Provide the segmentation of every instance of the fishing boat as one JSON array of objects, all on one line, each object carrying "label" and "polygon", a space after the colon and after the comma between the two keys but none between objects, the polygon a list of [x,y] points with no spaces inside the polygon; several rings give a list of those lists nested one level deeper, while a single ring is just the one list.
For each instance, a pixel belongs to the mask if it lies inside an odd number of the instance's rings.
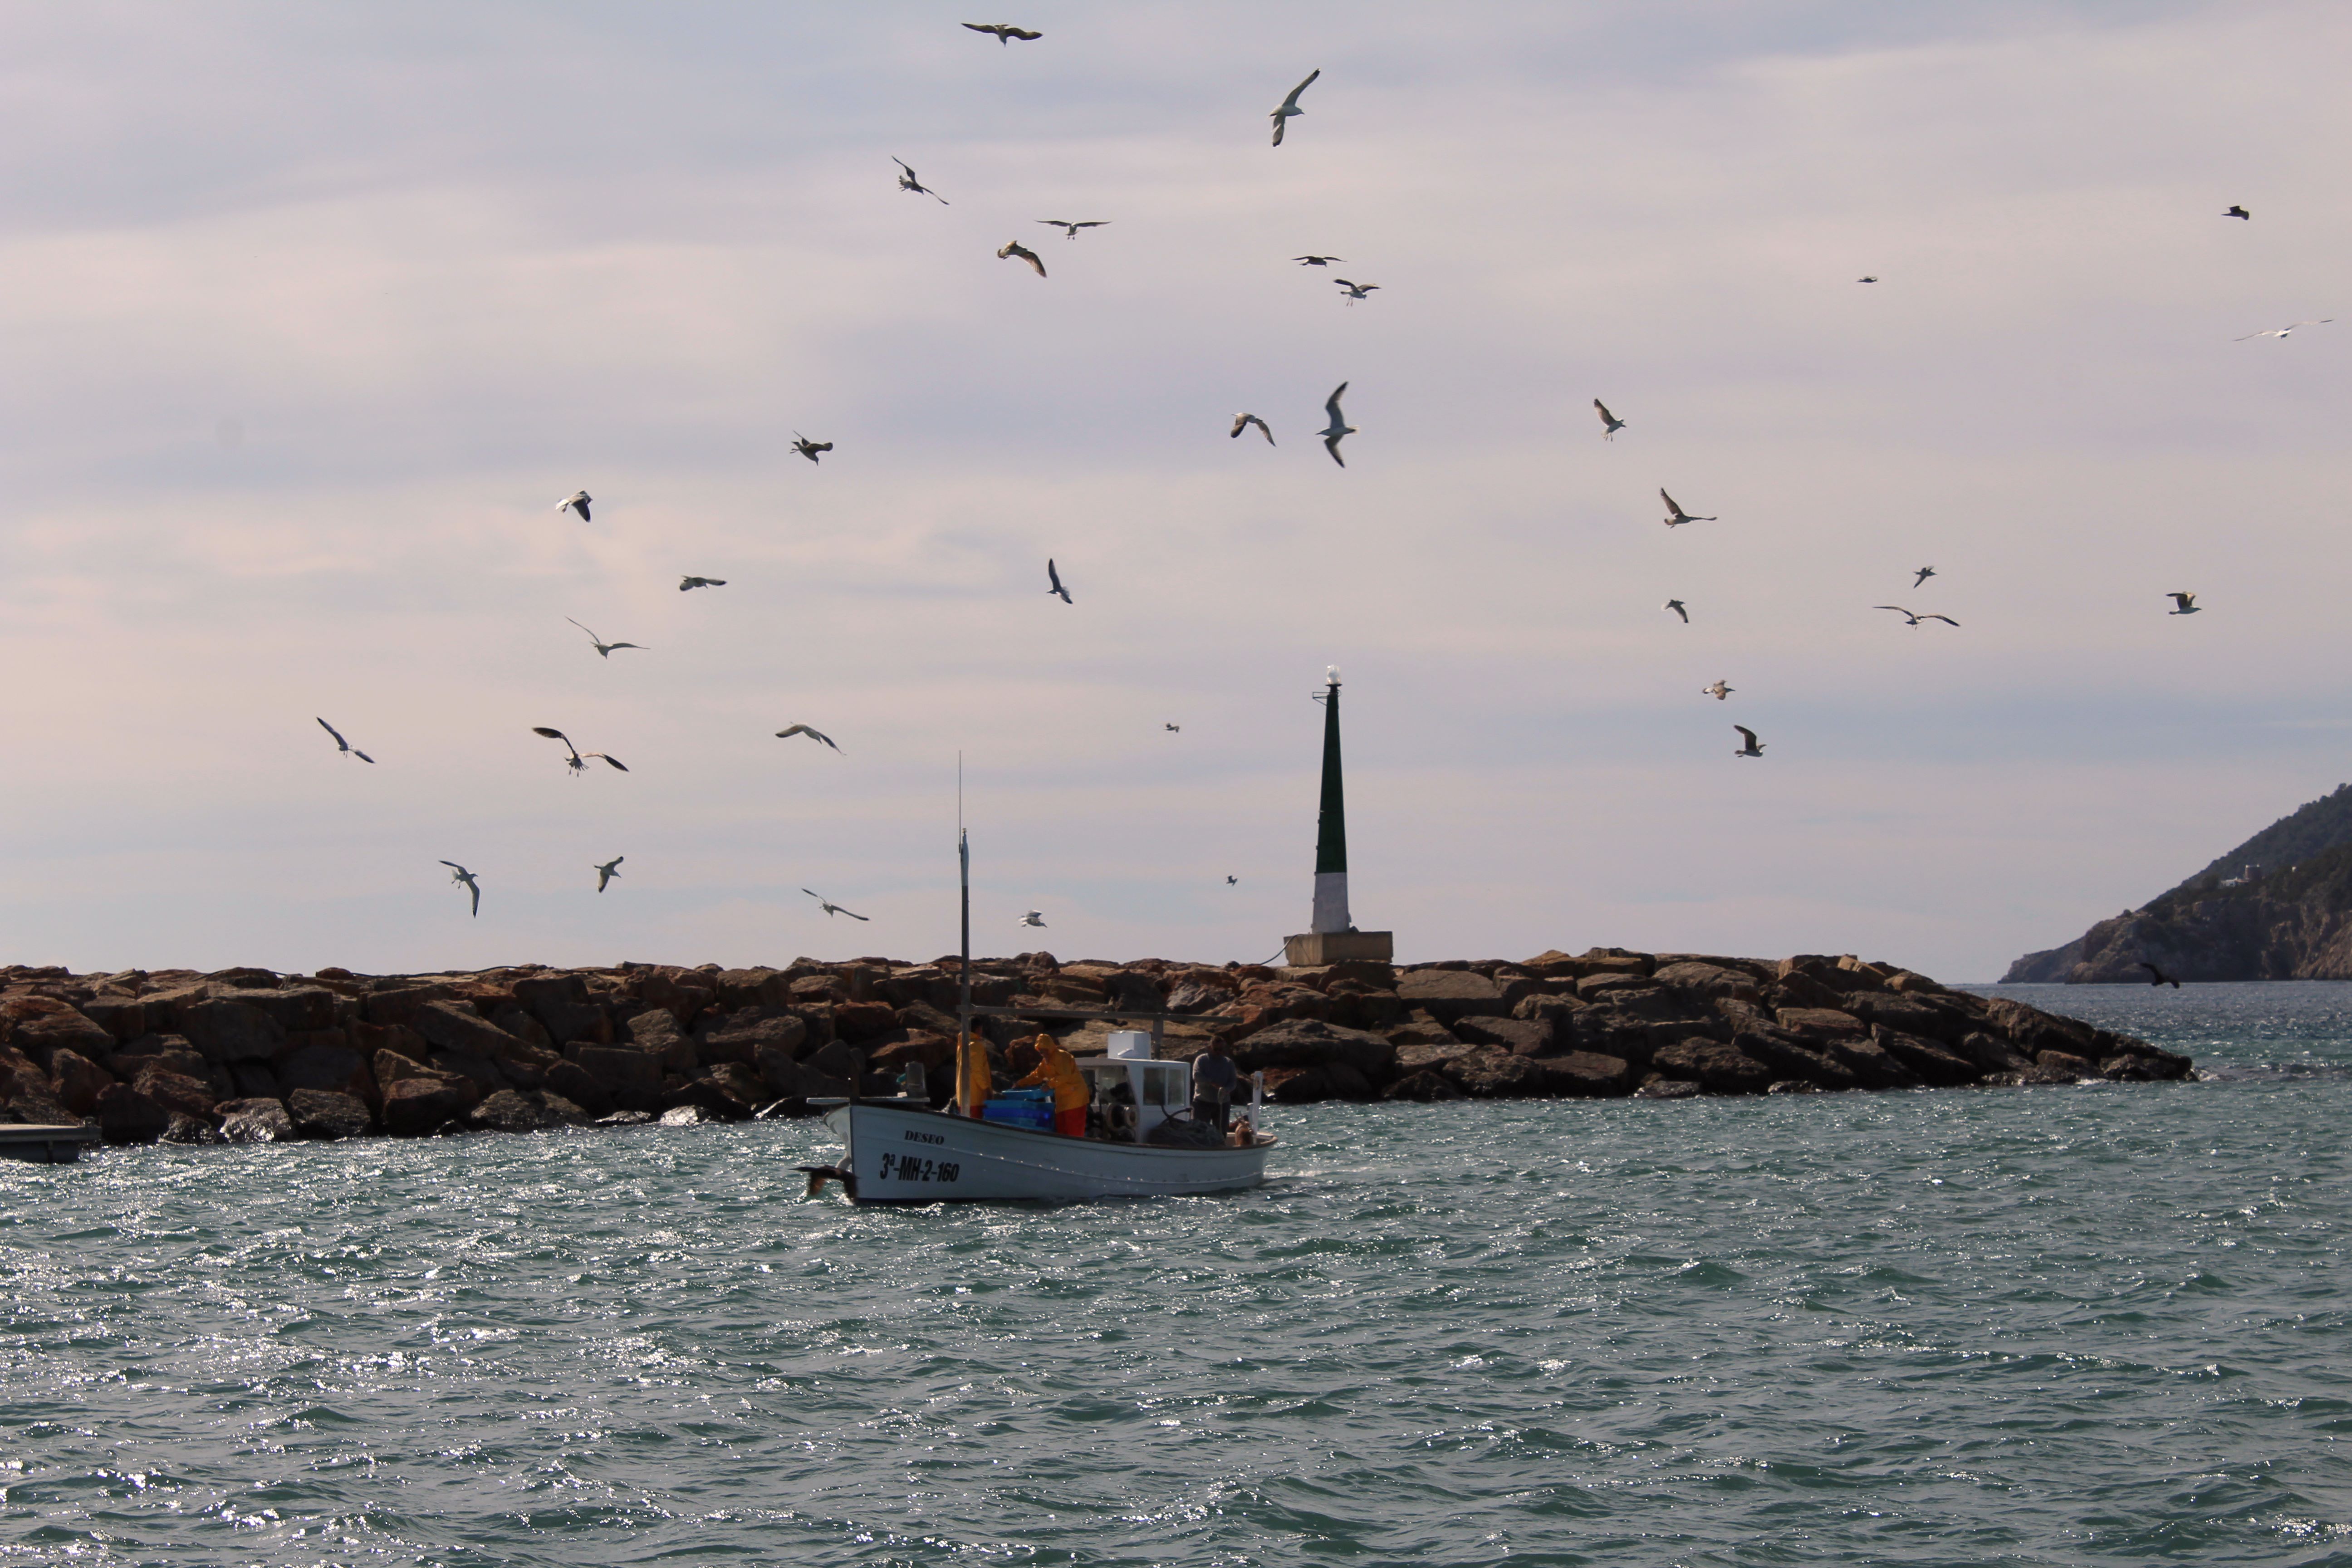
[{"label": "fishing boat", "polygon": [[[977,1006],[971,999],[969,847],[959,836],[962,889],[962,937],[955,1096],[943,1109],[914,1096],[817,1101],[843,1147],[834,1165],[805,1166],[812,1197],[836,1181],[853,1203],[933,1203],[944,1201],[1079,1201],[1115,1197],[1159,1197],[1234,1191],[1260,1185],[1277,1138],[1264,1131],[1264,1077],[1253,1074],[1251,1101],[1222,1129],[1194,1121],[1191,1062],[1160,1058],[1165,1012]],[[1093,1093],[1085,1137],[999,1118],[1020,1109],[992,1096],[985,1045],[974,1037],[974,1020],[990,1016],[1147,1023],[1150,1028],[1114,1031],[1107,1053],[1076,1058]]]}]

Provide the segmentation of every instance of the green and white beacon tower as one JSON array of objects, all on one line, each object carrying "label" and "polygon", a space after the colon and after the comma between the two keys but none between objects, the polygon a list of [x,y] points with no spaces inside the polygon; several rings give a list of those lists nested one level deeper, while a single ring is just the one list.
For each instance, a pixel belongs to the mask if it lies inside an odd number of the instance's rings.
[{"label": "green and white beacon tower", "polygon": [[1325,708],[1320,797],[1312,914],[1309,931],[1285,938],[1285,961],[1290,966],[1318,966],[1349,960],[1391,961],[1393,954],[1393,932],[1359,931],[1352,922],[1349,908],[1339,724],[1340,681],[1337,667],[1328,668],[1326,689],[1315,697]]}]

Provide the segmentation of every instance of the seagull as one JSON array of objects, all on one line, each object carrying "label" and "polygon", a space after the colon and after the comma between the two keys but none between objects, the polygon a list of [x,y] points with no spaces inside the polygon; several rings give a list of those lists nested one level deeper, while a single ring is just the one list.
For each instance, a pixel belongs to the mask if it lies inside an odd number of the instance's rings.
[{"label": "seagull", "polygon": [[1263,419],[1252,413],[1244,412],[1236,414],[1229,436],[1237,438],[1246,426],[1255,426],[1261,431],[1269,446],[1275,445],[1270,428]]},{"label": "seagull", "polygon": [[2275,338],[2283,340],[2303,325],[2324,324],[2333,321],[2332,317],[2294,322],[2285,327],[2261,331],[2238,338],[2232,341],[2248,341],[2259,338]]},{"label": "seagull", "polygon": [[838,752],[840,749],[831,738],[803,723],[796,723],[775,733],[777,738],[789,738],[795,735],[804,735],[825,745]]},{"label": "seagull", "polygon": [[1345,425],[1339,404],[1340,396],[1347,389],[1349,383],[1343,381],[1330,395],[1326,405],[1330,423],[1320,434],[1327,449],[1336,463],[1344,468],[1344,460],[1339,455],[1339,443],[1346,435],[1357,433],[1356,428]]},{"label": "seagull", "polygon": [[1662,609],[1670,610],[1677,614],[1685,625],[1689,624],[1689,619],[1685,603],[1677,598],[1671,598],[1662,605]]},{"label": "seagull", "polygon": [[1617,418],[1600,399],[1594,398],[1593,404],[1604,426],[1604,440],[1612,439],[1615,432],[1627,426],[1625,422]]},{"label": "seagull", "polygon": [[568,510],[576,511],[582,521],[586,522],[590,521],[592,497],[584,490],[577,490],[559,503],[558,510],[559,513]]},{"label": "seagull", "polygon": [[566,764],[576,775],[585,771],[585,759],[593,757],[605,761],[611,767],[618,771],[628,771],[625,765],[608,754],[598,752],[580,753],[562,731],[552,728],[533,726],[531,731],[543,737],[557,739],[566,745],[569,755]]},{"label": "seagull", "polygon": [[1941,621],[1957,628],[1959,624],[1949,617],[1939,614],[1923,614],[1911,612],[1903,606],[1881,605],[1873,608],[1895,611],[1906,616],[1906,625],[1916,627],[1927,620]]},{"label": "seagull", "polygon": [[1016,258],[1028,261],[1041,279],[1048,276],[1041,259],[1037,255],[1016,241],[1009,241],[995,253],[1000,259]]},{"label": "seagull", "polygon": [[795,439],[792,446],[792,449],[807,458],[813,464],[818,463],[820,454],[834,450],[834,442],[813,442],[795,430]]},{"label": "seagull", "polygon": [[1172,722],[1165,722],[1163,726],[1165,732],[1181,732],[1181,726]]},{"label": "seagull", "polygon": [[1334,261],[1343,261],[1347,258],[1335,256],[1315,255],[1310,254],[1292,258],[1295,261],[1307,266],[1321,267]]},{"label": "seagull", "polygon": [[1714,696],[1719,701],[1727,699],[1728,694],[1737,689],[1729,687],[1723,679],[1719,679],[1710,686],[1701,689],[1703,694]]},{"label": "seagull", "polygon": [[[2177,979],[2168,974],[2156,965],[2145,961],[2139,961],[2137,966],[2149,971],[2151,987],[2159,987],[2168,984],[2175,989],[2179,989],[2180,984]],[[2238,216],[2246,216],[2241,212]]]},{"label": "seagull", "polygon": [[1273,123],[1272,145],[1277,147],[1282,144],[1287,118],[1304,113],[1297,102],[1300,94],[1320,76],[1319,67],[1291,90],[1277,109],[1271,113]]},{"label": "seagull", "polygon": [[1226,885],[1231,886],[1237,885],[1238,879],[1235,876],[1228,875],[1225,879]]},{"label": "seagull", "polygon": [[912,193],[930,195],[942,205],[950,205],[946,199],[921,184],[913,169],[894,156],[893,162],[898,163],[903,172],[898,178],[898,184],[901,190]]},{"label": "seagull", "polygon": [[606,643],[602,641],[593,631],[571,617],[565,617],[569,622],[581,629],[589,636],[595,651],[602,657],[609,658],[609,653],[615,649],[625,648],[645,650],[642,645],[625,642]]},{"label": "seagull", "polygon": [[1928,578],[1937,574],[1936,569],[1930,565],[1916,569],[1915,579],[1915,588],[1922,584]]},{"label": "seagull", "polygon": [[1745,745],[1734,752],[1735,756],[1761,758],[1763,752],[1763,745],[1754,731],[1744,726],[1735,724],[1734,729],[1744,737]]},{"label": "seagull", "polygon": [[1875,275],[1872,276],[1864,276],[1857,279],[1857,282],[1866,284],[1874,284],[1880,280]]},{"label": "seagull", "polygon": [[1066,605],[1075,604],[1071,596],[1060,579],[1053,559],[1049,558],[1048,566],[1050,585],[1049,590],[1049,596],[1059,596]]},{"label": "seagull", "polygon": [[1044,928],[1046,924],[1040,910],[1030,910],[1015,924],[1020,927]]},{"label": "seagull", "polygon": [[360,760],[373,764],[375,759],[350,745],[343,736],[320,717],[316,721],[335,741],[340,753],[356,757]]},{"label": "seagull", "polygon": [[678,591],[684,592],[698,588],[726,585],[727,579],[713,579],[694,575],[687,575],[682,577]]},{"label": "seagull", "polygon": [[597,891],[601,894],[605,889],[610,880],[620,875],[616,868],[626,857],[618,855],[610,861],[595,865],[592,868],[598,873]]},{"label": "seagull", "polygon": [[833,903],[810,889],[803,888],[803,892],[818,900],[822,910],[830,917],[835,914],[845,914],[855,920],[865,921],[868,921],[868,917],[862,916]]},{"label": "seagull", "polygon": [[961,24],[968,29],[998,37],[1001,45],[1008,44],[1012,40],[1034,41],[1043,37],[1042,33],[1006,24]]},{"label": "seagull", "polygon": [[1075,239],[1080,229],[1097,226],[1106,226],[1110,220],[1089,220],[1086,221],[1053,220],[1036,220],[1040,224],[1065,228],[1066,238]]},{"label": "seagull", "polygon": [[2178,607],[2168,615],[2191,615],[2199,612],[2200,607],[2195,605],[2196,594],[2188,592],[2174,592],[2166,595],[2175,601]]},{"label": "seagull", "polygon": [[1662,487],[1660,493],[1670,513],[1664,521],[1664,525],[1670,528],[1696,521],[1719,521],[1717,517],[1688,515]]},{"label": "seagull", "polygon": [[1378,290],[1381,286],[1360,284],[1345,279],[1335,277],[1332,280],[1344,290],[1349,303],[1367,298],[1370,292]]},{"label": "seagull", "polygon": [[464,885],[471,893],[473,917],[478,918],[481,891],[475,873],[457,863],[443,859],[440,863],[453,868],[455,874],[452,879],[453,883]]},{"label": "seagull", "polygon": [[2221,216],[2250,220],[2251,215],[2249,211],[2241,205],[2232,204]]}]

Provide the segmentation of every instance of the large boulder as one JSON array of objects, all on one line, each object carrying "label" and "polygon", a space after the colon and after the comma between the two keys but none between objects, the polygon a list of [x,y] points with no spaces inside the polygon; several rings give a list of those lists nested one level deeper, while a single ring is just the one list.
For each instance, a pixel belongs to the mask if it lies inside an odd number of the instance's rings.
[{"label": "large boulder", "polygon": [[368,1105],[357,1095],[308,1087],[293,1089],[287,1098],[286,1107],[294,1129],[304,1139],[338,1140],[362,1137],[373,1131],[373,1120]]},{"label": "large boulder", "polygon": [[665,1008],[651,1008],[631,1016],[625,1024],[630,1045],[660,1058],[666,1071],[691,1075],[698,1068],[700,1057],[695,1040],[680,1028],[674,1016]]},{"label": "large boulder", "polygon": [[1548,1094],[1568,1097],[1614,1097],[1628,1093],[1632,1087],[1631,1065],[1622,1058],[1575,1050],[1565,1055],[1547,1056],[1533,1060],[1541,1076],[1536,1080]]},{"label": "large boulder", "polygon": [[1380,1092],[1384,1100],[1432,1102],[1465,1099],[1462,1089],[1436,1070],[1422,1069],[1406,1074]]},{"label": "large boulder", "polygon": [[116,1081],[114,1075],[72,1048],[59,1047],[50,1057],[50,1075],[56,1099],[78,1118],[93,1114],[100,1094]]},{"label": "large boulder", "polygon": [[118,1042],[128,1042],[149,1032],[146,1005],[141,998],[129,993],[101,990],[79,1005],[82,1015],[104,1029]]},{"label": "large boulder", "polygon": [[214,1116],[215,1105],[221,1097],[206,1080],[173,1072],[151,1062],[141,1067],[131,1081],[136,1092],[163,1106],[167,1111],[176,1111],[209,1120]]},{"label": "large boulder", "polygon": [[1846,1011],[1865,1023],[1949,1046],[1979,1027],[1970,1015],[1919,995],[1863,993],[1848,997]]},{"label": "large boulder", "polygon": [[219,1132],[224,1142],[237,1143],[290,1142],[297,1132],[284,1105],[276,1098],[245,1098],[220,1102],[215,1109],[221,1119]]},{"label": "large boulder", "polygon": [[205,996],[179,1002],[172,1008],[174,1026],[207,1061],[219,1062],[274,1058],[286,1045],[286,1029],[271,1014],[235,997]]},{"label": "large boulder", "polygon": [[16,1013],[8,1034],[9,1041],[37,1063],[48,1063],[56,1052],[68,1049],[95,1063],[110,1058],[119,1043],[113,1034],[70,1005],[43,996],[11,997],[10,1012]]},{"label": "large boulder", "polygon": [[436,1053],[447,1052],[494,1060],[510,1050],[530,1048],[528,1043],[499,1029],[465,1003],[437,999],[425,1002],[415,1008],[407,1026]]},{"label": "large boulder", "polygon": [[1473,1015],[1455,1019],[1452,1031],[1461,1039],[1473,1044],[1492,1046],[1525,1057],[1548,1056],[1558,1050],[1562,1043],[1553,1022]]},{"label": "large boulder", "polygon": [[1654,979],[1680,989],[1696,992],[1710,998],[1725,997],[1753,1002],[1760,995],[1760,987],[1755,976],[1745,972],[1699,961],[1684,961],[1659,964],[1654,972]]},{"label": "large boulder", "polygon": [[[574,1045],[567,1048],[567,1057],[595,1080],[616,1105],[631,1109],[659,1110],[663,1079],[662,1058],[635,1047]],[[561,1092],[566,1092],[551,1072],[549,1082]]]},{"label": "large boulder", "polygon": [[584,977],[575,973],[520,979],[512,984],[515,1000],[544,1026],[554,1044],[560,1046],[577,1041],[611,1043],[613,1033],[610,1016],[592,1001]]},{"label": "large boulder", "polygon": [[613,1110],[613,1093],[604,1083],[575,1062],[566,1059],[558,1062],[548,1069],[541,1092],[576,1106],[591,1118],[603,1116]]},{"label": "large boulder", "polygon": [[1471,1098],[1486,1099],[1540,1097],[1549,1093],[1550,1076],[1538,1061],[1489,1046],[1480,1047],[1446,1064],[1445,1072]]},{"label": "large boulder", "polygon": [[355,1051],[341,1046],[315,1045],[299,1049],[276,1065],[275,1074],[280,1091],[289,1095],[297,1090],[325,1091],[356,1100],[369,1107],[378,1102],[381,1093],[365,1060]]},{"label": "large boulder", "polygon": [[1257,1030],[1242,1040],[1233,1054],[1243,1073],[1276,1068],[1297,1068],[1332,1065],[1346,1066],[1375,1085],[1388,1081],[1396,1074],[1397,1047],[1382,1037],[1365,1031],[1349,1029],[1317,1019],[1290,1019]]},{"label": "large boulder", "polygon": [[468,1080],[434,1076],[404,1079],[383,1085],[383,1121],[386,1131],[397,1136],[423,1136],[463,1117],[484,1097]]},{"label": "large boulder", "polygon": [[1873,1038],[1896,1060],[1931,1086],[1950,1087],[1976,1082],[1984,1071],[1963,1056],[1934,1041],[1880,1026],[1874,1029]]},{"label": "large boulder", "polygon": [[170,1127],[173,1110],[130,1085],[119,1083],[109,1086],[100,1096],[94,1113],[106,1141],[116,1143],[152,1142]]},{"label": "large boulder", "polygon": [[1526,980],[1517,980],[1502,985],[1473,970],[1419,968],[1399,973],[1394,991],[1405,1009],[1422,1008],[1441,1023],[1449,1026],[1467,1016],[1509,1016],[1514,1004],[1534,987]]},{"label": "large boulder", "polygon": [[1696,1082],[1707,1092],[1715,1094],[1763,1093],[1777,1075],[1766,1065],[1748,1056],[1738,1046],[1702,1037],[1693,1037],[1654,1051],[1653,1061],[1654,1069],[1670,1079]]},{"label": "large boulder", "polygon": [[773,1046],[795,1056],[806,1048],[810,1036],[804,1020],[790,1013],[769,1014],[763,1009],[747,1009],[707,1024],[696,1045],[701,1061],[753,1064],[758,1060],[762,1046]]},{"label": "large boulder", "polygon": [[468,1123],[479,1130],[509,1132],[530,1132],[549,1131],[567,1126],[587,1124],[589,1119],[583,1109],[557,1095],[503,1089],[486,1097],[467,1117]]}]

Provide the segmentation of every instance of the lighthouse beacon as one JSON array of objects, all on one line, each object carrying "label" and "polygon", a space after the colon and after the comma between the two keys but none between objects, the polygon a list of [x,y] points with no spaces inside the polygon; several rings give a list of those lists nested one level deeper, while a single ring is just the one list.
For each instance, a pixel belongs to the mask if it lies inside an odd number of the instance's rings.
[{"label": "lighthouse beacon", "polygon": [[1393,954],[1392,931],[1360,931],[1353,923],[1349,908],[1339,727],[1340,682],[1337,667],[1328,668],[1326,689],[1316,697],[1325,707],[1323,755],[1312,914],[1309,931],[1285,938],[1285,962],[1289,966],[1319,966],[1348,960],[1391,961]]}]

